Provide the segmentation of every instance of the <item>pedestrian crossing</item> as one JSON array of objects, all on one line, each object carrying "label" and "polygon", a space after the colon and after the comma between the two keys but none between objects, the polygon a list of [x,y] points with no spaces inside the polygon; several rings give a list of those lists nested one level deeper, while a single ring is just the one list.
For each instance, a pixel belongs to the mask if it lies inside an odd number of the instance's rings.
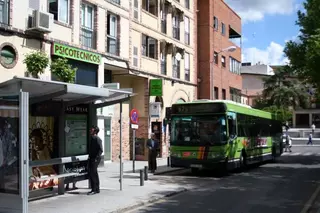
[{"label": "pedestrian crossing", "polygon": [[294,152],[285,152],[281,155],[284,156],[319,156],[320,158],[320,152],[296,152],[292,151]]}]

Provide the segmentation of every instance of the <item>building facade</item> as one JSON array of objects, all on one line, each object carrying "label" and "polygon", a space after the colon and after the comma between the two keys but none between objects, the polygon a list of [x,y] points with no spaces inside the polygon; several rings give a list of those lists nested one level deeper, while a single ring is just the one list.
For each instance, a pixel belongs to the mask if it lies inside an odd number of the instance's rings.
[{"label": "building facade", "polygon": [[[0,0],[0,68],[1,76],[0,81],[5,81],[15,76],[26,76],[26,66],[23,62],[27,54],[36,51],[44,51],[51,61],[60,57],[67,58],[70,65],[77,68],[75,83],[99,87],[117,88],[133,90],[136,96],[122,106],[122,131],[123,153],[124,159],[129,159],[132,150],[131,143],[131,134],[129,113],[134,107],[139,113],[139,128],[137,132],[137,137],[147,139],[151,131],[157,131],[159,138],[163,143],[161,150],[165,154],[167,150],[164,135],[168,134],[163,123],[166,108],[178,101],[189,101],[195,99],[196,87],[196,29],[193,24],[196,20],[195,9],[196,0],[165,1],[155,0],[108,0],[104,1],[92,0],[31,0],[27,1],[9,0]],[[103,142],[105,161],[118,160],[120,145],[119,130],[120,104],[97,110],[98,124],[101,130],[99,134]],[[40,75],[40,79],[55,80],[48,66],[44,73]],[[150,79],[161,83],[157,90],[155,85],[150,95]],[[150,105],[154,114],[150,117]]]},{"label": "building facade", "polygon": [[264,89],[264,79],[265,79],[275,74],[272,67],[268,65],[260,64],[255,65],[251,65],[251,63],[243,63],[241,67],[242,85],[242,92],[243,96],[247,101],[246,105],[247,104],[251,106],[255,106],[255,99],[261,95]]},{"label": "building facade", "polygon": [[198,82],[199,86],[198,91],[198,97],[201,99],[227,99],[239,102],[241,102],[241,98],[242,80],[240,72],[241,62],[241,18],[222,0],[202,0],[198,2],[198,56]]}]

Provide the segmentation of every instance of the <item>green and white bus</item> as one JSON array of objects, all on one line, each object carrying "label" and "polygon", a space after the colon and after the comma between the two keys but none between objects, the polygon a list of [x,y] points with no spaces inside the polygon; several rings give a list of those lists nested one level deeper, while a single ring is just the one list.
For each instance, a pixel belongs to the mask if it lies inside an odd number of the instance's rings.
[{"label": "green and white bus", "polygon": [[282,134],[282,123],[271,113],[255,109],[247,105],[225,100],[197,100],[197,101],[173,104],[171,110],[171,124],[170,153],[171,167],[179,167],[190,168],[194,171],[201,169],[215,169],[219,168],[226,169],[245,168],[248,164],[258,163],[270,160],[274,160],[281,155],[283,151],[283,147],[281,138]]}]

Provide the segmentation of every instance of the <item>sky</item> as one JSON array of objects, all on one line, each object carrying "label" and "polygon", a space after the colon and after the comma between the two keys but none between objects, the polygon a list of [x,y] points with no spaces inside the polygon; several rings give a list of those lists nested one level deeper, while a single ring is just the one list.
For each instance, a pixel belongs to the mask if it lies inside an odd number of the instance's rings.
[{"label": "sky", "polygon": [[303,9],[303,0],[225,0],[228,5],[236,11],[242,20],[242,62],[250,62],[253,64],[259,63],[273,65],[279,65],[286,64],[288,61],[283,52],[286,41],[295,39],[299,32],[299,28],[295,23],[297,19],[297,11]]}]

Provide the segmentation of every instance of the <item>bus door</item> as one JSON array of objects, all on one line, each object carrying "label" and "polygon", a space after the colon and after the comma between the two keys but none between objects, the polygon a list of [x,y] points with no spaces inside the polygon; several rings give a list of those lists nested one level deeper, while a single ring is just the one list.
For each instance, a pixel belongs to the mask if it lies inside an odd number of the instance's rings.
[{"label": "bus door", "polygon": [[235,157],[238,147],[237,128],[236,113],[232,112],[228,112],[227,115],[228,133],[228,157],[231,161]]}]

